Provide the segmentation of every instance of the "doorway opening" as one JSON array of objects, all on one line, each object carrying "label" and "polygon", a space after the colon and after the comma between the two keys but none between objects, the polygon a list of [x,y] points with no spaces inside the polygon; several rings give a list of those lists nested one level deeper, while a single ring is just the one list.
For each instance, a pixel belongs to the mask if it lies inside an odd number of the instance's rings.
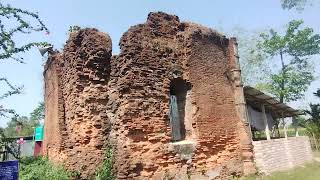
[{"label": "doorway opening", "polygon": [[175,78],[177,79],[173,79],[170,83],[170,104],[169,102],[170,108],[170,123],[171,129],[172,135],[171,133],[172,139],[173,141],[177,141],[184,140],[186,135],[185,120],[185,109],[187,92],[191,89],[191,84],[185,80],[181,78]]}]

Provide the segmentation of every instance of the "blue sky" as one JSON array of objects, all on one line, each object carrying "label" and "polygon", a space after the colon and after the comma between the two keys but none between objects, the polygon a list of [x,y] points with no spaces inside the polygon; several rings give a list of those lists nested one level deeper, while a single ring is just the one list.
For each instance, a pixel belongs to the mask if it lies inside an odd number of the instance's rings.
[{"label": "blue sky", "polygon": [[[269,27],[280,29],[292,19],[303,19],[306,25],[311,27],[320,34],[319,5],[308,7],[303,12],[299,13],[295,11],[287,11],[281,9],[280,0],[226,0],[222,1],[214,0],[151,0],[126,0],[108,1],[62,0],[41,1],[37,0],[7,0],[6,3],[10,3],[13,6],[37,12],[50,30],[50,35],[46,36],[42,33],[37,33],[30,36],[20,37],[16,40],[19,42],[28,41],[47,41],[54,44],[55,48],[61,49],[67,37],[67,32],[70,25],[78,25],[82,27],[95,27],[101,31],[106,32],[111,36],[113,43],[113,54],[119,53],[118,43],[121,36],[130,26],[144,22],[149,12],[154,11],[162,11],[179,16],[181,21],[189,21],[204,25],[216,29],[222,29],[226,32],[230,32],[235,27],[242,27],[249,31],[254,31],[258,29],[265,29]],[[5,76],[12,82],[18,85],[24,85],[24,93],[20,95],[11,97],[4,102],[6,107],[13,108],[21,115],[28,115],[43,98],[42,65],[44,61],[36,49],[30,51],[22,55],[28,64],[21,64],[14,62],[0,62],[0,75]],[[313,99],[312,92],[320,86],[319,79],[311,85],[305,99],[298,103],[292,105],[298,107],[306,105],[308,101]],[[0,117],[0,126],[5,126],[8,120]]]}]

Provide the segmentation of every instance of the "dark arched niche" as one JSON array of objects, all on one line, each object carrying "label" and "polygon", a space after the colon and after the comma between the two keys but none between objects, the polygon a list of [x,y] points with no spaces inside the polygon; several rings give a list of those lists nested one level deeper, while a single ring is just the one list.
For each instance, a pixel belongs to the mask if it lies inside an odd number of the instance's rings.
[{"label": "dark arched niche", "polygon": [[185,113],[186,97],[187,93],[191,88],[191,84],[185,80],[181,78],[176,78],[170,81],[170,123],[172,134],[172,139],[173,141],[177,141],[184,140],[186,135],[185,120]]}]

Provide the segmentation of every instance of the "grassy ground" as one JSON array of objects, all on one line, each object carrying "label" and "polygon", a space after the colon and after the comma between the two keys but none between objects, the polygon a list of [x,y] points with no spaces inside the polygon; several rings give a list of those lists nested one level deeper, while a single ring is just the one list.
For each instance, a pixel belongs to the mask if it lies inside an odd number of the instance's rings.
[{"label": "grassy ground", "polygon": [[[320,180],[320,162],[315,161],[312,163],[310,163],[303,166],[298,167],[289,171],[277,172],[274,173],[268,176],[259,176],[257,175],[245,177],[244,177],[239,180]],[[320,152],[315,152],[314,156],[320,159]]]}]

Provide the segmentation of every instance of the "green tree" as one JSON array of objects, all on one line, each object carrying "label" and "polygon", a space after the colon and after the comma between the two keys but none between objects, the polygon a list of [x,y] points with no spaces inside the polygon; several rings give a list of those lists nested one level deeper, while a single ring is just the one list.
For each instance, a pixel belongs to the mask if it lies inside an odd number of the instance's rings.
[{"label": "green tree", "polygon": [[36,123],[40,124],[40,122],[44,119],[45,115],[44,112],[45,114],[45,109],[44,102],[40,102],[36,108],[30,113],[30,121],[32,121]]},{"label": "green tree", "polygon": [[285,33],[281,35],[272,28],[268,34],[265,33],[261,34],[261,41],[258,47],[262,49],[267,54],[270,59],[279,59],[274,63],[281,68],[273,72],[269,82],[259,84],[267,91],[279,99],[280,102],[287,102],[297,100],[303,97],[305,92],[310,84],[314,79],[314,71],[312,66],[308,59],[313,55],[319,54],[320,50],[320,34],[314,34],[313,29],[308,27],[304,28],[300,28],[304,21],[300,20],[292,20],[289,24]]},{"label": "green tree", "polygon": [[[5,136],[8,137],[27,136],[32,136],[34,133],[34,128],[40,125],[39,121],[34,121],[29,118],[25,116],[18,116],[20,117],[15,117],[11,119],[12,120],[7,123],[7,127],[4,130]],[[17,132],[17,127],[20,127],[20,131]]]},{"label": "green tree", "polygon": [[[36,108],[30,113],[30,117],[24,116],[14,117],[7,123],[7,127],[5,128],[4,129],[4,133],[6,137],[26,136],[30,136],[34,134],[34,128],[40,125],[42,120],[44,119],[44,103],[42,102],[40,102]],[[21,129],[20,130],[18,133],[17,131],[17,127]]]}]

